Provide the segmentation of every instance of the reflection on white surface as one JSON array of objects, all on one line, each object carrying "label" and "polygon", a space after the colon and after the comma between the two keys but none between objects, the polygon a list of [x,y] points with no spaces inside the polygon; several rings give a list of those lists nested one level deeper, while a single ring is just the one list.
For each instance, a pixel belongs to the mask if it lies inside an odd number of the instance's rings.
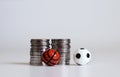
[{"label": "reflection on white surface", "polygon": [[30,77],[41,77],[39,76],[46,77],[79,77],[77,76],[82,77],[88,77],[89,76],[89,72],[90,72],[89,68],[86,67],[88,66],[80,66],[72,65],[68,66],[62,65],[64,66],[60,65],[58,65],[53,67],[47,66],[30,66]]},{"label": "reflection on white surface", "polygon": [[53,77],[60,76],[61,77],[62,73],[62,69],[64,69],[58,66],[51,67],[49,66],[31,66],[30,69],[30,77],[41,77],[39,76],[46,77]]}]

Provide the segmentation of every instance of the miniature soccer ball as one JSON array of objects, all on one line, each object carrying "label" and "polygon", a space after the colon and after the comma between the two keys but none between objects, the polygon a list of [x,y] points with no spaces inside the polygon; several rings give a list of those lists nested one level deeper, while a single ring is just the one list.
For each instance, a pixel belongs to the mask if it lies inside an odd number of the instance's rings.
[{"label": "miniature soccer ball", "polygon": [[75,63],[79,65],[84,65],[88,63],[88,61],[89,63],[91,58],[91,54],[87,49],[83,48],[81,48],[79,49],[75,52],[73,56],[74,58]]}]

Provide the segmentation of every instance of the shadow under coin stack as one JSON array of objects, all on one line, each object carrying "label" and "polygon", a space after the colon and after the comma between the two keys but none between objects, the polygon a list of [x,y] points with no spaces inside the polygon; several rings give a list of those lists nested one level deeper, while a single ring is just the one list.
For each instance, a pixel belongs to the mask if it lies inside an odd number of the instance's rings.
[{"label": "shadow under coin stack", "polygon": [[30,65],[38,65],[42,66],[43,65],[42,62],[41,57],[44,51],[45,51],[50,48],[49,45],[50,45],[49,40],[50,39],[31,39],[31,43],[30,56]]},{"label": "shadow under coin stack", "polygon": [[52,39],[52,48],[59,52],[60,54],[60,60],[58,64],[59,65],[69,65],[70,63],[70,39]]}]

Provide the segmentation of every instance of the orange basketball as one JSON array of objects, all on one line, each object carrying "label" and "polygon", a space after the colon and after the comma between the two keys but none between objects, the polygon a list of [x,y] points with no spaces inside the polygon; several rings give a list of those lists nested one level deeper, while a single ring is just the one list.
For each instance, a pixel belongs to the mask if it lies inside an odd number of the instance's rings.
[{"label": "orange basketball", "polygon": [[58,64],[60,57],[60,56],[59,52],[58,52],[53,49],[48,49],[50,50],[45,51],[42,56],[42,58],[41,56],[42,60],[46,65],[51,66]]}]

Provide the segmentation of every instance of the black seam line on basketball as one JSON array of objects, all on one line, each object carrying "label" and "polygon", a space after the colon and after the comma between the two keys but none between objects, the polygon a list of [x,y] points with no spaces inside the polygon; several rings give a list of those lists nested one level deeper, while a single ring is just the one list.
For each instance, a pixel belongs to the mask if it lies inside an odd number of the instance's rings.
[{"label": "black seam line on basketball", "polygon": [[[50,59],[49,53],[48,55],[49,50],[47,53],[47,54]],[[52,60],[57,61],[60,59],[58,58],[58,59],[55,60],[55,59]],[[53,63],[49,61],[51,64],[56,64],[54,63]]]},{"label": "black seam line on basketball", "polygon": [[[60,57],[58,59],[54,59],[52,60],[58,61]],[[50,56],[47,52],[47,54],[50,59]],[[49,51],[48,50],[48,52],[49,52]]]},{"label": "black seam line on basketball", "polygon": [[54,65],[56,64],[54,63],[53,63],[50,61],[49,63],[53,64]]},{"label": "black seam line on basketball", "polygon": [[[59,59],[60,58],[56,59],[52,59],[55,61],[58,61]],[[50,55],[48,54],[49,50],[47,53],[47,54],[50,59]]]},{"label": "black seam line on basketball", "polygon": [[58,61],[60,57],[57,59],[53,59],[54,61]]},{"label": "black seam line on basketball", "polygon": [[[52,58],[53,58],[56,53],[55,51],[54,53],[50,59],[48,60],[47,65],[49,63]],[[48,50],[47,54],[49,55],[48,52],[49,52]],[[49,56],[49,57],[50,57],[51,56]]]},{"label": "black seam line on basketball", "polygon": [[[47,60],[46,59],[46,58],[44,54],[43,55],[44,60]],[[45,62],[46,61],[44,61],[44,62]]]},{"label": "black seam line on basketball", "polygon": [[55,51],[54,53],[47,63],[48,64],[52,58],[53,58],[56,53]]},{"label": "black seam line on basketball", "polygon": [[46,60],[46,64],[47,62],[45,54],[43,54],[43,58]]}]

